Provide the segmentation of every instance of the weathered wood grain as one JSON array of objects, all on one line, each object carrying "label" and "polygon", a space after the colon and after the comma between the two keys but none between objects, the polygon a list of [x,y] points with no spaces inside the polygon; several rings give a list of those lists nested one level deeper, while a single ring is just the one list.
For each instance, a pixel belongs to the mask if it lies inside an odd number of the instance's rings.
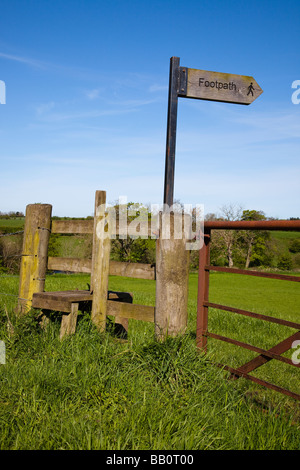
[{"label": "weathered wood grain", "polygon": [[108,300],[107,315],[110,315],[123,318],[134,319],[151,322],[154,322],[154,314],[155,308],[150,306],[141,305],[122,302],[117,302],[112,300]]},{"label": "weathered wood grain", "polygon": [[[114,261],[110,261],[109,268],[109,274],[111,275],[153,280],[155,279],[155,267],[154,265],[139,263],[129,263]],[[48,257],[48,270],[54,270],[70,272],[74,272],[91,273],[92,265],[92,260],[90,259],[71,258],[53,257]]]},{"label": "weathered wood grain", "polygon": [[71,309],[70,313],[66,314],[65,313],[62,317],[60,332],[60,339],[62,339],[66,336],[68,336],[75,333],[76,329],[79,303],[72,303],[71,305]]},{"label": "weathered wood grain", "polygon": [[106,327],[107,295],[108,289],[109,267],[111,241],[110,238],[110,233],[105,233],[105,215],[106,193],[105,191],[96,191],[95,202],[93,241],[92,267],[91,274],[91,290],[93,294],[92,310],[91,317],[93,322],[100,331],[104,331]]},{"label": "weathered wood grain", "polygon": [[31,308],[33,292],[41,292],[44,290],[47,261],[47,256],[50,233],[51,216],[52,206],[48,204],[31,204],[26,207],[26,213],[23,242],[22,254],[20,270],[19,289],[19,298],[17,310],[19,314],[25,313]]},{"label": "weathered wood grain", "polygon": [[51,231],[52,233],[75,234],[93,234],[94,220],[92,219],[87,220],[81,219],[83,220],[52,220]]},{"label": "weathered wood grain", "polygon": [[[160,234],[157,240],[156,251],[156,297],[155,320],[155,335],[158,340],[163,339],[167,336],[174,336],[185,332],[187,324],[188,281],[189,277],[189,250],[186,249],[186,241],[184,233],[182,239],[178,239],[174,238],[174,216],[169,217],[170,225],[170,238],[163,237],[162,229],[160,228]],[[160,227],[163,227],[163,220],[164,214],[160,213]]]},{"label": "weathered wood grain", "polygon": [[[71,303],[89,302],[93,302],[93,294],[88,290],[74,290],[70,291],[39,292],[33,294],[32,305],[34,308],[64,312],[71,312]],[[107,295],[107,299],[113,301],[132,302],[132,296],[130,293],[122,292],[118,292],[108,291]]]},{"label": "weathered wood grain", "polygon": [[48,257],[48,269],[51,270],[68,272],[83,273],[91,273],[92,261],[91,259],[70,258],[54,257]]},{"label": "weathered wood grain", "polygon": [[263,91],[252,76],[237,75],[196,69],[188,68],[187,89],[186,97],[206,100],[226,102],[248,105],[254,101]]},{"label": "weathered wood grain", "polygon": [[[92,234],[94,226],[94,219],[78,219],[76,220],[52,220],[51,231],[52,233],[71,234]],[[111,220],[111,233],[115,235],[121,235],[150,237],[155,238],[155,230],[151,226],[150,221],[146,224],[139,230],[135,230],[136,228],[134,225],[135,220],[131,221],[125,228],[121,225],[120,229],[118,220],[115,221]],[[149,227],[144,227],[146,225]]]},{"label": "weathered wood grain", "polygon": [[110,261],[110,269],[109,271],[110,275],[138,278],[142,279],[155,280],[155,269],[154,265],[139,263],[129,263],[113,261]]}]

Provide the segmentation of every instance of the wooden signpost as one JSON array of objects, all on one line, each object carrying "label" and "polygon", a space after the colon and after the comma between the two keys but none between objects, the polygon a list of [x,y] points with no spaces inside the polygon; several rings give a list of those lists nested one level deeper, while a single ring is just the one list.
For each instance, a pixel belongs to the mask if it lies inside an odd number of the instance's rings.
[{"label": "wooden signpost", "polygon": [[215,72],[202,70],[198,70],[180,66],[180,59],[177,57],[171,57],[170,62],[169,97],[168,106],[167,140],[166,149],[165,175],[164,196],[164,204],[173,205],[175,158],[177,115],[178,97],[198,99],[247,105],[251,104],[263,91],[253,77]]},{"label": "wooden signpost", "polygon": [[188,98],[192,98],[241,104],[249,105],[263,92],[262,90],[253,77],[237,75],[191,69],[187,69],[186,76],[187,74],[186,95],[180,95]]},{"label": "wooden signpost", "polygon": [[[254,101],[263,91],[256,82],[253,77],[221,73],[180,67],[180,58],[172,57],[170,61],[169,93],[165,171],[164,194],[164,203],[166,213],[173,205],[176,136],[178,97],[216,101],[247,105]],[[157,338],[163,338],[168,334],[172,335],[184,332],[187,324],[188,273],[189,259],[189,252],[186,248],[185,241],[172,239],[168,240],[162,239],[160,226],[160,237],[157,241],[156,252],[156,286],[155,329]]]}]

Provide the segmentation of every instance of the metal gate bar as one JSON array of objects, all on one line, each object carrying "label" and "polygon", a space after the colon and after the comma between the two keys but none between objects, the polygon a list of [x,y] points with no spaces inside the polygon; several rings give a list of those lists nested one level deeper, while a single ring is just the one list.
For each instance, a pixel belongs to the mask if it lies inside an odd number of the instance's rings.
[{"label": "metal gate bar", "polygon": [[300,400],[300,395],[296,393],[284,388],[268,382],[258,378],[250,375],[246,373],[240,372],[239,370],[226,365],[220,364],[215,364],[219,367],[220,367],[229,372],[234,376],[237,375],[241,377],[249,380],[265,387],[275,391],[279,392],[292,398],[296,400]]},{"label": "metal gate bar", "polygon": [[[247,365],[252,364],[258,364],[253,367],[245,367],[246,365],[239,367],[238,370],[242,372],[249,372],[253,370],[269,360],[273,359],[278,360],[292,366],[296,367],[300,367],[300,363],[298,364],[293,363],[289,358],[283,357],[279,354],[271,351],[280,345],[277,345],[273,348],[269,350],[266,350],[237,340],[220,335],[213,333],[207,332],[206,336],[229,343],[259,353],[260,355],[249,362]],[[300,339],[300,331],[294,336],[298,339]],[[289,345],[293,341],[290,336],[289,341]],[[287,350],[291,348],[288,346]],[[259,358],[262,361],[258,361]]]},{"label": "metal gate bar", "polygon": [[224,267],[214,266],[207,265],[206,267],[205,265],[205,270],[211,270],[223,272],[228,272],[234,274],[249,275],[268,278],[281,280],[285,280],[297,282],[300,282],[300,276],[284,275],[283,274],[269,273],[257,271],[245,270],[241,269]]},{"label": "metal gate bar", "polygon": [[204,301],[205,306],[230,312],[240,314],[246,316],[252,317],[258,319],[264,320],[272,323],[276,323],[282,325],[297,329],[300,329],[300,323],[292,322],[290,321],[268,316],[263,314],[260,314],[249,311],[244,310],[235,308],[228,306],[213,303]]}]

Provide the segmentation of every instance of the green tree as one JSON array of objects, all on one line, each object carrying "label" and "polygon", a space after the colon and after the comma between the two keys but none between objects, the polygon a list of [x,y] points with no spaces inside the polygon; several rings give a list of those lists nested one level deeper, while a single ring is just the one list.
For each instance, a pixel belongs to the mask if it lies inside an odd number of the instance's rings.
[{"label": "green tree", "polygon": [[[245,266],[246,270],[249,267],[250,263],[257,266],[258,265],[265,264],[266,260],[267,245],[265,244],[270,237],[269,232],[266,231],[248,230],[243,233],[243,242],[245,246],[246,252],[246,257]],[[242,214],[241,220],[246,221],[253,221],[266,220],[265,212],[254,210],[244,210]]]},{"label": "green tree", "polygon": [[279,269],[286,270],[291,270],[293,265],[291,255],[289,254],[285,254],[281,255],[278,261],[277,266]]},{"label": "green tree", "polygon": [[[234,266],[234,258],[236,253],[239,249],[239,244],[240,232],[236,230],[218,230],[214,236],[219,247],[225,246],[225,251],[224,253],[226,257],[229,268]],[[238,205],[232,204],[227,205],[223,205],[221,208],[221,216],[219,220],[231,221],[235,221],[240,220],[242,208]]]},{"label": "green tree", "polygon": [[[212,230],[211,245],[211,263],[214,265],[226,266],[233,267],[236,259],[239,255],[240,247],[239,241],[240,235],[240,231],[232,230],[226,230],[222,229],[220,230]],[[220,216],[213,213],[206,214],[205,221],[213,220],[222,221],[235,221],[240,220],[242,210],[240,206],[232,204],[222,206]]]},{"label": "green tree", "polygon": [[290,242],[289,247],[289,251],[292,253],[299,253],[300,251],[300,238],[297,238]]},{"label": "green tree", "polygon": [[147,232],[147,237],[140,236],[138,235],[139,225],[150,226],[151,214],[149,208],[139,203],[130,202],[125,205],[120,205],[117,203],[112,207],[115,212],[117,227],[121,224],[122,217],[126,217],[128,234],[125,238],[117,234],[116,239],[112,239],[111,250],[111,254],[112,258],[119,261],[147,263],[151,264],[155,262],[155,239],[148,238],[148,229]]}]

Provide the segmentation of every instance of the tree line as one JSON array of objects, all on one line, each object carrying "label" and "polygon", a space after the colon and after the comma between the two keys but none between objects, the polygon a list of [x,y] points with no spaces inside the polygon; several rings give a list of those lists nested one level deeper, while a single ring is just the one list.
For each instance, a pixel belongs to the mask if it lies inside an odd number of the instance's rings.
[{"label": "tree line", "polygon": [[[300,238],[296,238],[286,242],[284,248],[276,243],[276,241],[269,231],[246,230],[212,230],[211,243],[211,265],[246,268],[244,269],[261,267],[276,268],[283,270],[300,269]],[[115,260],[131,262],[155,263],[155,240],[151,239],[120,239],[117,236],[117,240],[112,240],[112,256]],[[260,210],[244,210],[239,206],[231,204],[221,207],[220,214],[210,213],[205,216],[206,221],[218,220],[231,221],[271,220]],[[197,250],[192,250],[190,254],[190,265],[191,269],[197,269],[199,254]],[[128,208],[134,208],[138,217],[144,206],[140,204],[128,203]],[[181,201],[176,201],[179,206]],[[118,210],[118,205],[113,206]],[[294,220],[297,218],[292,218],[289,220]],[[130,216],[127,221],[130,222]]]},{"label": "tree line", "polygon": [[[267,231],[235,230],[212,230],[211,243],[211,265],[245,268],[256,268],[265,267],[283,270],[300,270],[300,239],[295,232],[295,237],[283,239],[283,243],[279,243],[271,232]],[[156,247],[156,239],[146,238],[136,238],[128,237],[124,239],[118,236],[111,243],[111,259],[124,262],[155,263]],[[4,225],[2,228],[0,220],[0,272],[18,272],[19,262],[22,246],[22,235],[9,236],[1,237],[6,232],[15,231]],[[78,257],[78,244],[74,243],[76,236],[80,241],[82,247],[82,257],[91,257],[91,237],[83,235],[79,236],[73,235],[69,238],[69,243],[64,235],[52,234],[50,238],[49,251],[49,256],[63,256]],[[235,205],[222,206],[219,214],[210,213],[205,216],[205,221],[218,220],[232,221],[243,220],[270,220],[262,210],[244,210],[240,207]],[[150,219],[151,213],[149,207],[138,203],[128,202],[127,207],[127,223],[131,222],[143,213]],[[190,254],[190,266],[193,271],[198,269],[198,250],[192,250]],[[24,217],[22,213],[18,212],[7,214],[0,213],[0,218],[9,218]],[[118,217],[120,208],[117,203],[113,206]]]}]

